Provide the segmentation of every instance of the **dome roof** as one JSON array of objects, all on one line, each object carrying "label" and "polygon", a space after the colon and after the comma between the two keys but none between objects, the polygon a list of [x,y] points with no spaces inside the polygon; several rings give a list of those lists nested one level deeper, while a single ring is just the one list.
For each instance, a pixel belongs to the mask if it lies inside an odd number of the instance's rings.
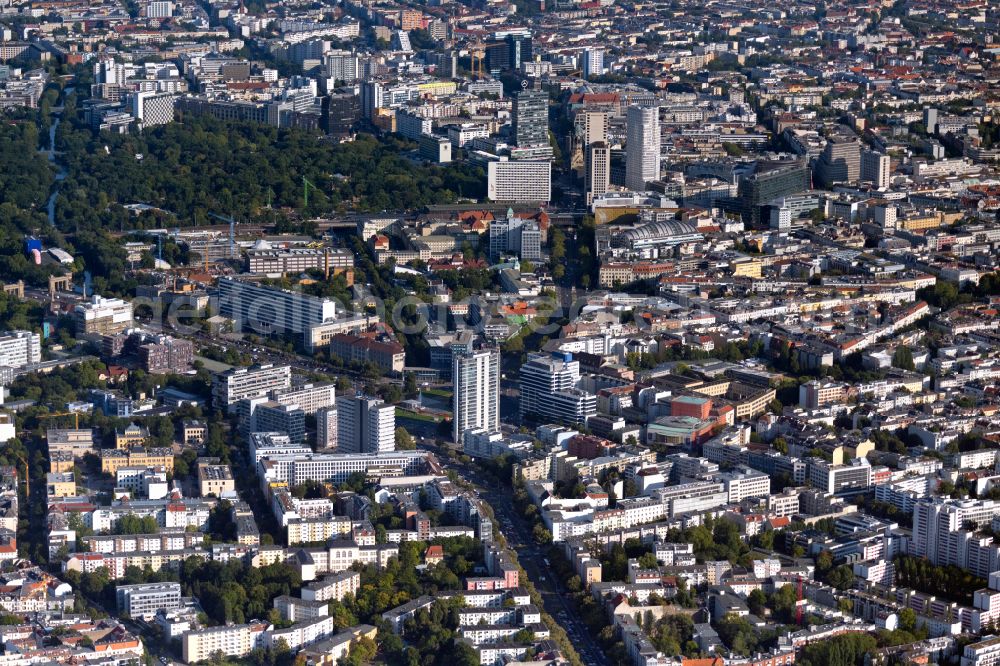
[{"label": "dome roof", "polygon": [[619,233],[619,238],[633,243],[644,241],[648,241],[692,234],[697,233],[697,227],[690,222],[674,221],[657,221]]}]

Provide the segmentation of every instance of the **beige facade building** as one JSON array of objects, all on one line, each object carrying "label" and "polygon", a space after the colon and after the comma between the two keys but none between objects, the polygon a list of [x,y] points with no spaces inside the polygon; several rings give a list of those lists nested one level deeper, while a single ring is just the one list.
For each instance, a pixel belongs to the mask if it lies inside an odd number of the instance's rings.
[{"label": "beige facade building", "polygon": [[210,495],[214,495],[220,497],[227,492],[235,492],[235,482],[230,467],[226,465],[210,464],[200,463],[197,470],[200,496],[204,497]]}]

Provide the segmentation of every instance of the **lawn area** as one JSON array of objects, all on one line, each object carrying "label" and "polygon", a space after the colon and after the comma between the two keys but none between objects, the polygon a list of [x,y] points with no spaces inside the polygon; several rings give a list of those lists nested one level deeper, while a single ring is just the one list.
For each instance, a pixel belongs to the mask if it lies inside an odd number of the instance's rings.
[{"label": "lawn area", "polygon": [[409,419],[434,423],[440,422],[443,418],[430,414],[424,413],[420,413],[397,407],[395,411],[395,417],[400,418]]}]

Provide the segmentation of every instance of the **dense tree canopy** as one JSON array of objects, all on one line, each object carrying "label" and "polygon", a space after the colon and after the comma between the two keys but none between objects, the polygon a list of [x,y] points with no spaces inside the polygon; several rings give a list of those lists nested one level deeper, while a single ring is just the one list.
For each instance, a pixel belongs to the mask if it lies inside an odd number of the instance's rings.
[{"label": "dense tree canopy", "polygon": [[54,170],[48,163],[45,156],[37,152],[39,137],[39,127],[35,121],[26,119],[15,122],[6,122],[0,125],[0,204],[9,202],[22,209],[39,208],[45,206],[54,177]]},{"label": "dense tree canopy", "polygon": [[7,282],[22,279],[30,285],[46,285],[48,276],[53,271],[62,272],[57,266],[36,265],[25,251],[25,237],[31,235],[42,237],[45,248],[59,243],[62,238],[49,227],[46,217],[46,203],[54,180],[55,170],[44,155],[37,151],[40,134],[38,123],[33,119],[20,119],[0,125],[0,281]]},{"label": "dense tree canopy", "polygon": [[[241,221],[275,213],[266,207],[305,209],[303,177],[316,187],[310,188],[308,214],[322,214],[351,210],[410,210],[436,203],[451,203],[461,196],[478,198],[483,194],[485,179],[481,169],[460,164],[445,168],[413,162],[402,155],[415,146],[394,138],[381,140],[365,134],[349,144],[333,144],[310,132],[249,123],[226,123],[210,117],[186,115],[180,121],[135,134],[96,136],[83,127],[59,132],[69,170],[56,216],[64,229],[83,226],[114,204],[146,203],[176,215],[175,224],[212,224],[209,213],[233,216]],[[131,215],[118,223],[134,228],[163,225],[155,214],[144,219]]]}]

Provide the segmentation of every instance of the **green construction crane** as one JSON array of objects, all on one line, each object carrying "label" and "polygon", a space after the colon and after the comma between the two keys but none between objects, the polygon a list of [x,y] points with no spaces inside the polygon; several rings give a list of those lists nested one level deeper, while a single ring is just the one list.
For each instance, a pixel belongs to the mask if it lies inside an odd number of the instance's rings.
[{"label": "green construction crane", "polygon": [[309,190],[311,187],[314,191],[317,189],[315,185],[304,176],[302,178],[303,183],[304,201],[304,207],[308,208],[309,200]]}]

